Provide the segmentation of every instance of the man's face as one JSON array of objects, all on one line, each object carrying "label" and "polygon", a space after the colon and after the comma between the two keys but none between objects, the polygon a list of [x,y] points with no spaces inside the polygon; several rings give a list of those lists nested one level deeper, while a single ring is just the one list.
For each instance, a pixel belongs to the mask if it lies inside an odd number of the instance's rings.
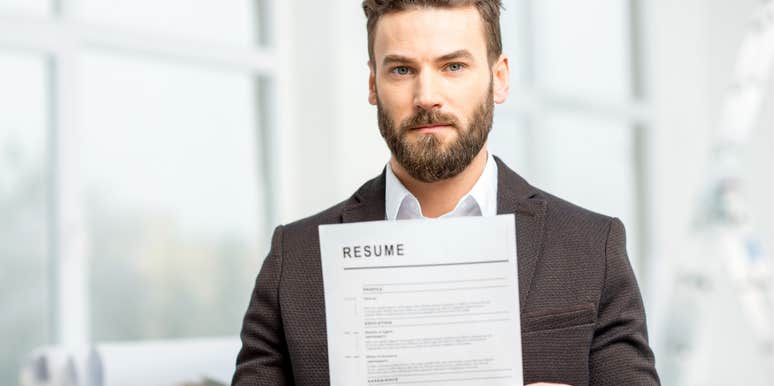
[{"label": "man's face", "polygon": [[471,6],[455,8],[422,8],[385,15],[378,21],[374,36],[374,60],[371,64],[370,94],[369,101],[377,106],[380,131],[397,161],[412,177],[425,182],[434,182],[455,176],[464,170],[485,144],[491,126],[494,102],[502,103],[507,95],[507,58],[501,57],[492,67],[489,63],[482,19],[476,8]]}]

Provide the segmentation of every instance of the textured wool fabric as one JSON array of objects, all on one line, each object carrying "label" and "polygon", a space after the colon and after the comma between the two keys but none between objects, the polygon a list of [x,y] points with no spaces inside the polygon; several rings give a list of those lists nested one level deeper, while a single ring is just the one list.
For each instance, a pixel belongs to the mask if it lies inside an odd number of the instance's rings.
[{"label": "textured wool fabric", "polygon": [[[574,385],[616,386],[627,385],[659,385],[652,352],[648,344],[644,310],[638,286],[626,254],[624,226],[619,220],[588,211],[534,188],[495,157],[498,168],[498,214],[515,213],[516,228],[524,378],[525,384],[536,382],[553,382]],[[385,178],[383,174],[366,183],[349,199],[316,215],[276,228],[269,253],[258,276],[244,320],[241,335],[243,345],[237,359],[232,385],[247,386],[308,386],[329,385],[326,327],[319,244],[318,225],[383,220],[385,211],[384,198]]]}]

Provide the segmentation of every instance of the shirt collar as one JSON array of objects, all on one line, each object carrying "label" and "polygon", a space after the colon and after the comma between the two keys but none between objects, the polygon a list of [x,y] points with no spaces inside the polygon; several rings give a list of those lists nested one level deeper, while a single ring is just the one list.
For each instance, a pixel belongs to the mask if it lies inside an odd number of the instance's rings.
[{"label": "shirt collar", "polygon": [[[497,190],[497,166],[491,153],[488,153],[486,164],[482,174],[468,193],[460,199],[455,209],[440,217],[454,216],[462,206],[472,205],[477,206],[481,215],[486,216],[496,216]],[[409,191],[405,187],[395,175],[388,162],[386,166],[385,195],[385,215],[387,220],[396,220],[401,212],[403,218],[424,218],[421,213],[421,208],[415,196]]]}]

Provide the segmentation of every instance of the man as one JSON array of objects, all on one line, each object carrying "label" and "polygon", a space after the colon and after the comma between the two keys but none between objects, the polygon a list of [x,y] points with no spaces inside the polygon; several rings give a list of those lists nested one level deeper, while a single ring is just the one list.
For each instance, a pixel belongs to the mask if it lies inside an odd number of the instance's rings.
[{"label": "man", "polygon": [[318,232],[319,224],[366,221],[514,213],[516,218],[524,383],[545,382],[578,385],[659,385],[647,336],[644,311],[637,284],[626,256],[623,223],[583,209],[534,188],[486,150],[487,135],[491,127],[494,104],[504,102],[509,92],[508,58],[502,54],[499,23],[500,0],[365,0],[370,61],[369,102],[377,106],[379,129],[393,155],[381,175],[365,183],[352,197],[318,214],[275,229],[271,250],[258,276],[241,334],[243,346],[238,358],[233,385],[327,385],[329,381],[325,316]]}]

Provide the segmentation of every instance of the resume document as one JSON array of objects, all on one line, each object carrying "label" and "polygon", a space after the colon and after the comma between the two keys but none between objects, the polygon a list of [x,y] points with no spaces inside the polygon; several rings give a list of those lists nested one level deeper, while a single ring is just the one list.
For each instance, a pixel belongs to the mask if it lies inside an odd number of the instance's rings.
[{"label": "resume document", "polygon": [[330,379],[331,386],[368,385],[523,386],[517,275],[517,260],[514,215],[502,215],[493,217],[465,217],[431,220],[383,221],[319,226],[319,230],[325,298]]}]

